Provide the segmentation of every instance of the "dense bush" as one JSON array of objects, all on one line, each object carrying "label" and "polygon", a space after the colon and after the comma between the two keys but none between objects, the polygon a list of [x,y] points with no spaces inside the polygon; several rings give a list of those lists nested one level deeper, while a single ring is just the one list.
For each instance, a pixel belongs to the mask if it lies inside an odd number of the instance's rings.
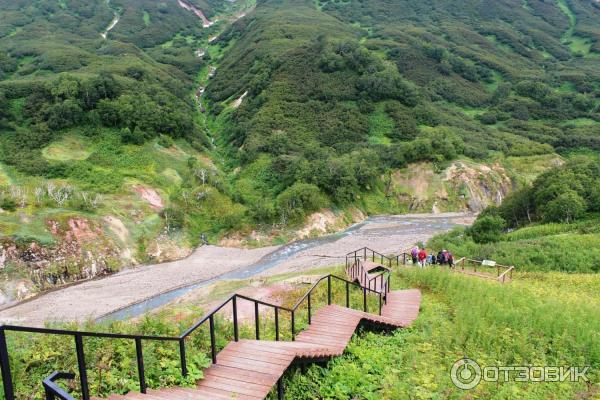
[{"label": "dense bush", "polygon": [[473,239],[477,243],[484,243],[497,242],[500,238],[506,223],[504,219],[497,215],[486,215],[478,218],[474,224],[466,231]]},{"label": "dense bush", "polygon": [[600,184],[600,163],[597,158],[577,157],[564,165],[551,170],[538,177],[530,187],[514,193],[505,200],[499,210],[500,215],[513,227],[534,221],[557,222],[572,222],[582,217],[586,211],[594,211],[598,210],[597,199],[597,188]]}]

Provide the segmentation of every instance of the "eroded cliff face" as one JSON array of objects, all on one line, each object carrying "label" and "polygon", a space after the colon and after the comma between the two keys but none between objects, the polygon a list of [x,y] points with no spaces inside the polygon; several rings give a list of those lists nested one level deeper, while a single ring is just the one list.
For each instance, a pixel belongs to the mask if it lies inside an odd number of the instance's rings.
[{"label": "eroded cliff face", "polygon": [[[61,219],[50,219],[46,221],[47,228],[54,238],[54,243],[43,245],[35,241],[27,241],[10,239],[6,238],[0,241],[0,269],[7,272],[0,297],[0,304],[25,299],[40,291],[53,287],[80,280],[89,279],[118,270],[123,261],[121,255],[122,251],[116,241],[110,236],[105,234],[102,224],[97,221],[77,216]],[[10,280],[10,272],[14,272]]]},{"label": "eroded cliff face", "polygon": [[[510,176],[504,167],[497,163],[489,165],[475,164],[469,164],[462,162],[456,162],[444,171],[444,175],[442,180],[447,191],[447,195],[435,200],[443,205],[452,201],[457,201],[457,206],[469,211],[476,212],[483,211],[488,205],[499,205],[502,201],[517,185]],[[452,199],[451,193],[458,195]]]},{"label": "eroded cliff face", "polygon": [[469,160],[459,160],[453,162],[443,170],[437,170],[432,163],[418,163],[396,172],[392,175],[390,192],[397,197],[399,203],[408,204],[409,211],[420,212],[431,212],[436,213],[457,211],[477,213],[483,211],[488,205],[499,205],[507,195],[539,173],[562,162],[558,156],[549,155],[542,157],[533,157],[529,160],[525,160],[518,165],[510,162],[477,163]]}]

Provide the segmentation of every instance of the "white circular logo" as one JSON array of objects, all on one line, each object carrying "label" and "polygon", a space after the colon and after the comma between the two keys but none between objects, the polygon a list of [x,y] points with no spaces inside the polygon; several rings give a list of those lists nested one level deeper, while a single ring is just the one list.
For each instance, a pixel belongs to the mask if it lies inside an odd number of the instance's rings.
[{"label": "white circular logo", "polygon": [[482,376],[481,368],[477,362],[468,358],[464,358],[455,362],[451,370],[451,379],[454,385],[459,388],[465,390],[469,390],[474,388],[481,382]]}]

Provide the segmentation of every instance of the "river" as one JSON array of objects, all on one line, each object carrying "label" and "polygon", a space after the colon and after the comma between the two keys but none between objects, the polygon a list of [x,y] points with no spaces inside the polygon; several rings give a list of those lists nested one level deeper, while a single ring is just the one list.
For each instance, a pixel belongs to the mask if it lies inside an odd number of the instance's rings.
[{"label": "river", "polygon": [[473,217],[463,214],[448,214],[432,215],[421,215],[389,216],[372,217],[341,232],[316,238],[296,241],[282,246],[274,246],[256,249],[227,248],[215,246],[205,246],[198,248],[189,258],[162,264],[148,265],[124,271],[108,277],[82,283],[48,293],[0,312],[0,322],[25,325],[42,326],[47,322],[64,322],[89,320],[125,319],[141,315],[193,291],[198,290],[219,280],[242,279],[279,273],[308,271],[312,268],[343,263],[346,253],[365,246],[384,253],[400,253],[417,242],[426,241],[435,234],[447,231],[457,225],[470,223]]}]

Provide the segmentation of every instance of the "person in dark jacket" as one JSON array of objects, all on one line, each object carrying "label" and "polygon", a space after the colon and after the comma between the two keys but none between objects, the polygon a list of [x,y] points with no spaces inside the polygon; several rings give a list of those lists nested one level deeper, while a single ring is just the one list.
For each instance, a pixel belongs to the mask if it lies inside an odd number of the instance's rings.
[{"label": "person in dark jacket", "polygon": [[442,265],[446,264],[445,263],[443,251],[439,251],[437,257],[437,264]]}]

